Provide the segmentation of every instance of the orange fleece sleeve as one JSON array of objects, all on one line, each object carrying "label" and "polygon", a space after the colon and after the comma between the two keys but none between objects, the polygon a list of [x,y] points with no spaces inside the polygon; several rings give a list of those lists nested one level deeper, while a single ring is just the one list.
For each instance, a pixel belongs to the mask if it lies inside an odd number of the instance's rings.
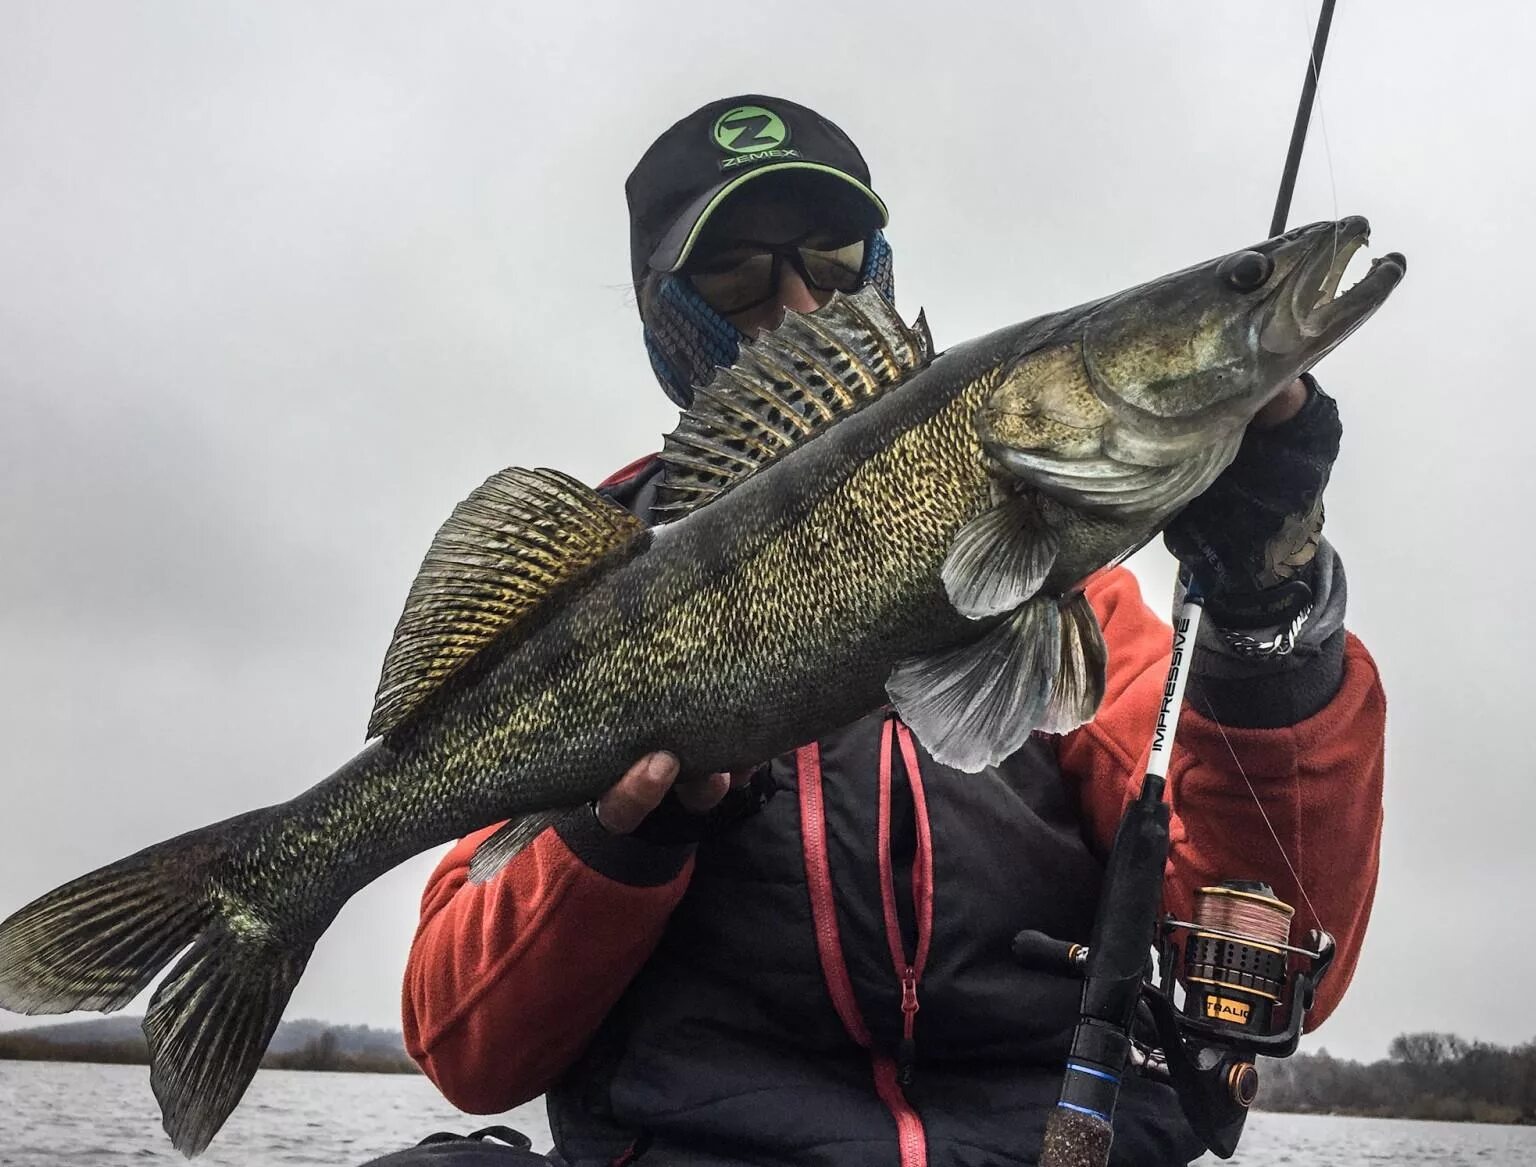
[{"label": "orange fleece sleeve", "polygon": [[[499,875],[481,885],[468,882],[468,865],[478,844],[497,828],[493,826],[462,839],[439,863],[424,893],[419,924],[408,959],[403,988],[403,1027],[407,1050],[450,1102],[470,1113],[498,1113],[540,1095],[578,1057],[602,1021],[654,949],[692,874],[692,856],[666,881],[640,887],[600,873],[575,854],[555,828],[547,829]],[[614,845],[648,846],[624,838]]]},{"label": "orange fleece sleeve", "polygon": [[[1385,698],[1375,663],[1357,637],[1345,633],[1343,678],[1331,701],[1313,716],[1283,728],[1243,729],[1222,726],[1186,704],[1179,722],[1169,774],[1171,845],[1164,909],[1188,920],[1196,888],[1226,879],[1261,879],[1297,909],[1292,929],[1293,943],[1320,925],[1338,942],[1333,966],[1321,986],[1307,1028],[1319,1026],[1337,1006],[1353,975],[1368,921],[1378,876],[1384,773]],[[1135,577],[1123,566],[1096,577],[1086,591],[1103,627],[1108,648],[1107,694],[1096,719],[1060,740],[1059,755],[1064,772],[1076,779],[1091,839],[1106,852],[1127,803],[1140,786],[1163,693],[1172,644],[1170,627],[1144,604]]]}]

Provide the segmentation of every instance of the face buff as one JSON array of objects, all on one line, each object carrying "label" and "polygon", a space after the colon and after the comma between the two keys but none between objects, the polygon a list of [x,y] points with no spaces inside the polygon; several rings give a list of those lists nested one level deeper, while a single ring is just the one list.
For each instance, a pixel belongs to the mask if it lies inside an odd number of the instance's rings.
[{"label": "face buff", "polygon": [[[670,399],[684,409],[692,403],[694,385],[707,383],[716,367],[728,367],[736,362],[742,334],[702,298],[688,278],[672,272],[659,277],[648,304],[641,305],[645,344],[655,375]],[[882,232],[876,231],[867,243],[859,287],[873,285],[889,303],[894,301],[893,254]]]}]

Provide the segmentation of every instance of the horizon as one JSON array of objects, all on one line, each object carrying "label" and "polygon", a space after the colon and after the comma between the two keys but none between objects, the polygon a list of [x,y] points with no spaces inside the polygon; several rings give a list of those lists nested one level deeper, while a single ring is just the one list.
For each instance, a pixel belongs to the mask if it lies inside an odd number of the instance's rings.
[{"label": "horizon", "polygon": [[[0,1030],[0,1036],[29,1034],[70,1027],[98,1025],[104,1022],[142,1022],[142,1015],[114,1014],[81,1016],[75,1014],[18,1028]],[[285,1027],[303,1027],[310,1026],[333,1031],[367,1030],[373,1033],[390,1034],[400,1038],[404,1050],[403,1034],[399,1026],[372,1025],[365,1022],[349,1023],[305,1016],[292,1018],[284,1017],[279,1024],[279,1032]],[[1396,1060],[1389,1050],[1376,1057],[1356,1057],[1334,1054],[1328,1049],[1326,1041],[1315,1041],[1296,1055],[1326,1056],[1339,1061],[1368,1065]],[[1536,1033],[1526,1038],[1503,1042],[1469,1041],[1469,1045],[1512,1051],[1536,1046]],[[1459,1034],[1444,1031],[1404,1029],[1393,1040],[1429,1034],[1441,1035],[1465,1041]],[[1281,1059],[1266,1058],[1265,1062],[1272,1063]]]}]

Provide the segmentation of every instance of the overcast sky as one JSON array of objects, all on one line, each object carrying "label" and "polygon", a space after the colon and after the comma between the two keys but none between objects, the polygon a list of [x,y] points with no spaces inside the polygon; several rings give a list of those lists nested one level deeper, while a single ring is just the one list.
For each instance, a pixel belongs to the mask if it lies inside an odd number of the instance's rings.
[{"label": "overcast sky", "polygon": [[[891,212],[899,301],[909,316],[925,305],[941,346],[1115,290],[1263,238],[1316,9],[1312,1],[1064,4],[722,3],[151,4],[0,1],[0,916],[59,883],[161,838],[302,791],[360,747],[384,648],[428,539],[456,500],[506,464],[556,466],[591,481],[655,446],[675,416],[648,373],[630,291],[623,178],[656,132],[703,101],[741,91],[780,94],[822,109],[860,143]],[[1385,308],[1317,371],[1343,410],[1345,446],[1328,495],[1328,531],[1350,570],[1350,622],[1381,663],[1390,702],[1387,820],[1380,893],[1352,992],[1317,1041],[1346,1056],[1378,1057],[1403,1029],[1443,1028],[1502,1043],[1536,1038],[1530,898],[1536,878],[1529,686],[1536,641],[1523,601],[1532,567],[1529,234],[1533,195],[1532,6],[1343,0],[1336,18],[1314,130],[1291,221],[1366,213],[1380,251],[1406,251],[1409,277]],[[430,855],[359,893],[319,945],[287,1015],[398,1025],[398,981]],[[1158,544],[1135,564],[1162,608],[1172,562]]]}]

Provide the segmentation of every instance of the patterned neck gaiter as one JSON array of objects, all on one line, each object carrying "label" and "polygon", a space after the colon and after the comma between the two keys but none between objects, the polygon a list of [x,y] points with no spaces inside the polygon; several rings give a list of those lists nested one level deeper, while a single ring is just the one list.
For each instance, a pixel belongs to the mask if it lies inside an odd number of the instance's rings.
[{"label": "patterned neck gaiter", "polygon": [[[735,363],[743,335],[705,302],[687,278],[670,272],[660,277],[653,292],[641,309],[645,343],[654,373],[669,398],[684,409],[692,403],[694,385],[708,384],[714,369]],[[874,285],[888,301],[894,302],[893,257],[883,232],[876,231],[867,243],[861,286]]]}]

